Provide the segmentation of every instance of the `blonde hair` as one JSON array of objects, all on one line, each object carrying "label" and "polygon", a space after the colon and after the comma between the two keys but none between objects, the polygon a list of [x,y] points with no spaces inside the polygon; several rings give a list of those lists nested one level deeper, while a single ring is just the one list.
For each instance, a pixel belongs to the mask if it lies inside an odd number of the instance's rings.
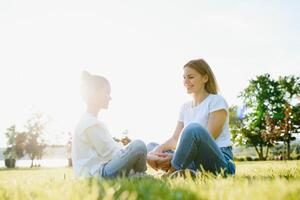
[{"label": "blonde hair", "polygon": [[218,94],[219,89],[217,83],[216,79],[213,72],[210,67],[206,62],[204,59],[195,59],[197,60],[192,60],[185,64],[184,67],[189,67],[196,70],[199,73],[204,76],[205,75],[209,76],[208,77],[208,80],[205,85],[205,88],[208,93],[214,94]]},{"label": "blonde hair", "polygon": [[109,82],[105,77],[97,75],[93,75],[86,71],[83,71],[81,75],[81,94],[84,101],[85,99],[85,101],[92,96],[97,92],[102,89],[109,84]]}]

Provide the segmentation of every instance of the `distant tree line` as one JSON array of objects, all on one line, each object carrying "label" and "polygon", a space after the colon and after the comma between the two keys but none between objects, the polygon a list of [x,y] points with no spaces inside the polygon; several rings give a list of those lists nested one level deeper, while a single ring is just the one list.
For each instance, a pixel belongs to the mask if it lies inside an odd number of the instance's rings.
[{"label": "distant tree line", "polygon": [[36,159],[41,159],[44,153],[44,150],[46,146],[43,136],[44,130],[47,124],[42,113],[35,113],[26,123],[24,131],[17,131],[15,125],[10,126],[6,131],[5,134],[7,138],[7,147],[3,153],[5,158],[5,163],[7,167],[15,167],[15,161],[23,157],[27,154],[31,160],[31,167],[33,167],[33,161]]},{"label": "distant tree line", "polygon": [[237,144],[248,147],[254,147],[260,160],[267,160],[271,148],[279,144],[280,142],[284,144],[285,159],[291,159],[291,141],[295,140],[295,135],[300,132],[300,104],[292,105],[292,103],[295,99],[300,97],[300,78],[296,76],[288,76],[280,77],[276,80],[272,78],[269,74],[264,74],[252,79],[247,87],[240,93],[239,98],[244,102],[244,108],[239,108],[233,105],[230,109],[230,127],[233,139]]}]

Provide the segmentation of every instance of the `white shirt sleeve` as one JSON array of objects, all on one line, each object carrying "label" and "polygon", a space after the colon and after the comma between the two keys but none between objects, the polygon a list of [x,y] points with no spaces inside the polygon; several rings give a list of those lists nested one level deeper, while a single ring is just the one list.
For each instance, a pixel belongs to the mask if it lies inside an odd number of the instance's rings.
[{"label": "white shirt sleeve", "polygon": [[224,109],[228,114],[228,105],[224,98],[222,96],[218,95],[217,95],[215,96],[214,97],[210,103],[209,108],[209,113],[210,113],[220,110]]},{"label": "white shirt sleeve", "polygon": [[90,127],[85,131],[89,142],[96,151],[97,153],[103,157],[107,157],[108,155],[113,154],[115,153],[116,149],[121,149],[121,145],[114,141],[113,139],[106,130],[97,125]]}]

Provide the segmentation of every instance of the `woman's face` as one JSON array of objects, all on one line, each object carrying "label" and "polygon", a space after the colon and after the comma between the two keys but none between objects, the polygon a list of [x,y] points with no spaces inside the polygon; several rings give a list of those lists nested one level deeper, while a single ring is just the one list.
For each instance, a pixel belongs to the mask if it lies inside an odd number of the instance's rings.
[{"label": "woman's face", "polygon": [[208,76],[206,75],[202,75],[197,71],[194,69],[189,67],[185,67],[184,69],[184,73],[183,77],[184,81],[184,85],[186,88],[187,89],[187,93],[192,94],[194,94],[203,91],[205,87],[205,84],[208,80]]}]

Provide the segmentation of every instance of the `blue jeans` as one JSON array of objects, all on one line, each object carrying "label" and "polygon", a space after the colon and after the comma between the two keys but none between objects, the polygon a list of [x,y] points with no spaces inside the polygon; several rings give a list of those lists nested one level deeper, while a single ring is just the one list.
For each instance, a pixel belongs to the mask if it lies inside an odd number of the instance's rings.
[{"label": "blue jeans", "polygon": [[140,140],[135,140],[130,143],[124,148],[119,151],[117,155],[113,157],[110,161],[103,166],[101,176],[107,178],[113,178],[117,176],[126,176],[129,174],[130,170],[134,170],[136,172],[144,172],[147,170],[146,161],[147,151],[146,146],[144,142]]},{"label": "blue jeans", "polygon": [[[196,123],[191,123],[184,129],[182,133],[178,144],[175,152],[171,161],[171,166],[177,170],[187,169],[186,168],[194,170],[200,170],[204,169],[215,174],[220,173],[223,168],[225,175],[230,174],[235,174],[235,166],[233,160],[232,147],[218,147],[215,141],[205,128],[200,125]],[[157,144],[151,143],[147,145],[147,151],[151,151]]]}]

